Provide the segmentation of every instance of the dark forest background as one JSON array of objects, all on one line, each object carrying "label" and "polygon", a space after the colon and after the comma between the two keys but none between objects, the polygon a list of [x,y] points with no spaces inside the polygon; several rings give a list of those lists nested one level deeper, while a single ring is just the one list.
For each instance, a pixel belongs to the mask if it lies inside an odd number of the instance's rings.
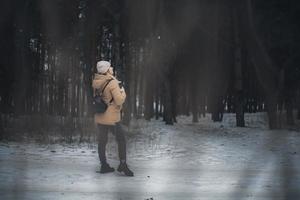
[{"label": "dark forest background", "polygon": [[284,113],[286,124],[293,125],[296,119],[300,119],[300,49],[299,45],[300,33],[300,2],[295,0],[274,0],[270,1],[252,0],[96,0],[3,0],[0,9],[0,123],[1,139],[26,133],[34,133],[44,136],[49,132],[58,133],[69,139],[78,134],[82,138],[90,135],[93,124],[92,112],[90,105],[92,96],[91,83],[95,70],[96,62],[102,59],[110,61],[114,67],[116,75],[124,84],[127,94],[127,99],[123,114],[123,122],[128,125],[132,118],[161,119],[168,124],[175,124],[177,115],[193,115],[192,122],[197,122],[199,118],[210,112],[213,121],[222,121],[223,112],[236,113],[237,126],[245,126],[244,113],[267,112],[270,129],[281,128],[283,119],[280,114]]}]

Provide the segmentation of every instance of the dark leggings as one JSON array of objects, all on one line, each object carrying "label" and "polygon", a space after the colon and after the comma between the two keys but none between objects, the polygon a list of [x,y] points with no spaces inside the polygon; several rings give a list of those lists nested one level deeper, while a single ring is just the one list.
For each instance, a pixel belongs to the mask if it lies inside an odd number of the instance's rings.
[{"label": "dark leggings", "polygon": [[117,125],[106,125],[98,124],[99,133],[98,136],[98,152],[99,158],[101,163],[106,163],[106,146],[108,139],[108,133],[111,132],[112,132],[113,135],[115,135],[118,146],[119,157],[121,162],[126,162],[126,143],[124,131],[119,123],[115,124]]}]

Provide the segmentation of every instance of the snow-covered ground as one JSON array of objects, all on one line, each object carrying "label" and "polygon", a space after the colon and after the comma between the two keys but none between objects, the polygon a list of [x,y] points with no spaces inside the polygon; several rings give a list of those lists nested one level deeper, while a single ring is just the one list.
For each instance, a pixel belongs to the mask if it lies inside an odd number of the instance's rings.
[{"label": "snow-covered ground", "polygon": [[[168,126],[160,121],[147,122],[143,120],[134,121],[127,133],[128,147],[128,162],[130,167],[135,173],[135,177],[125,177],[117,173],[103,174],[97,173],[99,166],[96,144],[63,144],[9,143],[0,143],[0,199],[38,199],[68,199],[139,200],[152,199],[157,200],[168,199],[172,200],[207,199],[237,200],[248,199],[277,199],[300,200],[300,133],[295,130],[281,130],[271,131],[266,128],[266,114],[246,114],[246,128],[235,128],[234,115],[226,114],[222,123],[212,123],[208,117],[200,119],[200,123],[191,123],[191,118],[185,117],[178,117],[178,123],[173,126]],[[110,164],[114,167],[118,167],[117,147],[114,137],[110,135],[107,153]]]}]

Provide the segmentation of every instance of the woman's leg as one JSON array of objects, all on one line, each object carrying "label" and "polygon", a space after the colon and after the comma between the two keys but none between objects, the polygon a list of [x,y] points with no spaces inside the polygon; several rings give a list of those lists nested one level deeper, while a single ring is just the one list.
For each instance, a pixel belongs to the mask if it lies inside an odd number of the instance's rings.
[{"label": "woman's leg", "polygon": [[104,125],[98,124],[99,133],[98,134],[98,153],[101,164],[107,163],[106,162],[106,146],[108,139],[108,126]]},{"label": "woman's leg", "polygon": [[126,144],[125,133],[120,124],[118,123],[117,123],[114,128],[114,133],[117,141],[118,147],[119,158],[121,163],[126,163]]},{"label": "woman's leg", "polygon": [[118,145],[118,149],[120,161],[120,164],[117,170],[120,172],[125,172],[123,173],[127,176],[134,176],[134,174],[128,167],[126,163],[126,146],[125,131],[124,131],[119,123],[117,123],[114,128],[114,131]]}]

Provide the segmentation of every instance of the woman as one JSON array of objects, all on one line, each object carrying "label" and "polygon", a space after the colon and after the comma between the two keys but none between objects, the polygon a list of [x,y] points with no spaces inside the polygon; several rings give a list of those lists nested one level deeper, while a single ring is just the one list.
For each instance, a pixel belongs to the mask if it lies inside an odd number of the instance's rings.
[{"label": "woman", "polygon": [[126,94],[123,87],[121,89],[119,86],[119,82],[113,75],[113,69],[110,63],[106,61],[98,61],[97,64],[97,72],[93,80],[92,86],[94,90],[102,91],[104,87],[102,98],[107,105],[108,105],[107,110],[103,113],[97,113],[94,118],[97,125],[99,129],[98,142],[98,151],[99,157],[101,164],[101,168],[100,173],[106,173],[113,172],[114,168],[110,167],[106,159],[106,146],[108,139],[108,132],[112,132],[115,136],[118,144],[118,149],[120,161],[120,164],[117,170],[120,172],[124,172],[125,176],[134,176],[133,172],[129,169],[126,163],[126,143],[125,139],[124,132],[121,127],[120,123],[121,117],[121,112],[122,106],[126,98]]}]

